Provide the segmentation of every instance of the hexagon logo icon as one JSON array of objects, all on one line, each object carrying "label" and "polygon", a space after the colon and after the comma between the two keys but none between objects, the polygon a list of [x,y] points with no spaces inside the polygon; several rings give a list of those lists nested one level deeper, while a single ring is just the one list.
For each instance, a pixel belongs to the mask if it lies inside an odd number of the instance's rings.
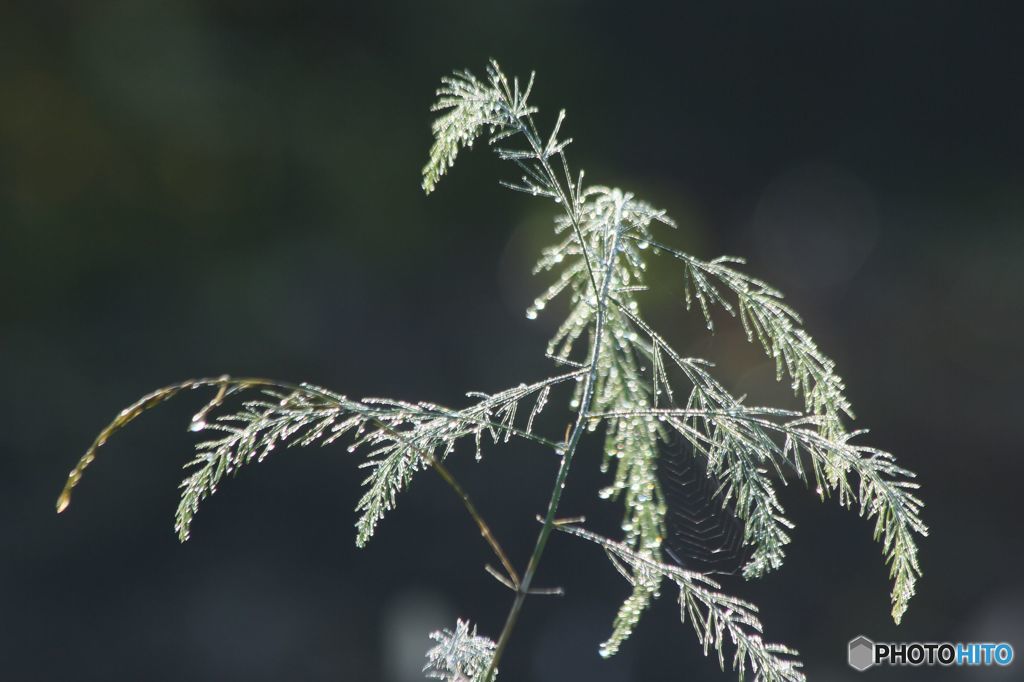
[{"label": "hexagon logo icon", "polygon": [[863,635],[861,635],[849,642],[848,655],[848,662],[851,667],[858,671],[862,671],[866,670],[874,665],[874,643]]}]

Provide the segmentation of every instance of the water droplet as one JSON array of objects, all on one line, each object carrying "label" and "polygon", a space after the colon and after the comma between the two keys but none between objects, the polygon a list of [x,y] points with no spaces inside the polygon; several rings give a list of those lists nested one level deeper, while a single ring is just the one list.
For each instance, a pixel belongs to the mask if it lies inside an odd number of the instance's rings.
[{"label": "water droplet", "polygon": [[200,416],[198,419],[194,417],[189,426],[189,430],[193,432],[197,432],[201,431],[206,428],[207,424],[205,420]]}]

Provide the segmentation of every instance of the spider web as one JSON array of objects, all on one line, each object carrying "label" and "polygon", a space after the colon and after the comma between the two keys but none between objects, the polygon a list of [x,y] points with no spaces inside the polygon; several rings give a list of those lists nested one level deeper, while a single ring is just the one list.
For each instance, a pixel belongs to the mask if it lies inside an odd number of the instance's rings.
[{"label": "spider web", "polygon": [[695,456],[692,444],[673,430],[668,441],[662,444],[657,473],[667,506],[665,521],[667,531],[663,546],[666,557],[682,568],[703,573],[730,575],[736,574],[750,558],[753,548],[743,544],[744,524],[734,513],[734,505],[731,501],[723,507],[721,502],[720,481],[708,472],[702,457]]}]

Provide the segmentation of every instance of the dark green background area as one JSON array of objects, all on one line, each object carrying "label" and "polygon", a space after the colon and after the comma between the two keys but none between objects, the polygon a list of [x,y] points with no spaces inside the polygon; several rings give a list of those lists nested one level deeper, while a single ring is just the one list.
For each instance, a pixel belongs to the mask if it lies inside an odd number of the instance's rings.
[{"label": "dark green background area", "polygon": [[[430,140],[428,107],[440,75],[496,57],[513,75],[539,71],[533,98],[546,127],[564,105],[570,156],[592,182],[622,185],[670,211],[681,227],[664,239],[701,256],[742,255],[751,271],[782,288],[844,377],[868,439],[920,474],[932,536],[921,544],[925,578],[901,628],[888,620],[888,577],[868,523],[792,484],[781,498],[797,525],[785,567],[760,582],[728,581],[728,587],[760,605],[768,639],[799,648],[812,680],[860,680],[845,664],[847,640],[1008,640],[1024,656],[1024,548],[1020,530],[1024,211],[1024,55],[1014,3],[387,3],[225,2],[19,2],[0,7],[0,639],[0,678],[16,680],[398,680],[421,663],[427,632],[465,616],[496,637],[512,596],[480,569],[489,553],[451,493],[429,473],[416,481],[365,552],[354,550],[353,510],[363,473],[345,447],[282,452],[228,482],[200,513],[190,543],[179,547],[170,526],[178,481],[195,439],[184,428],[204,397],[188,395],[133,424],[104,450],[62,518],[52,508],[68,468],[117,410],[151,388],[192,376],[228,373],[313,381],[353,396],[380,395],[464,405],[466,390],[495,390],[553,372],[542,352],[561,308],[528,322],[522,312],[547,280],[528,276],[537,249],[550,241],[551,205],[498,188],[497,178],[518,178],[477,144],[428,199],[418,185]],[[502,667],[502,680],[729,680],[700,651],[667,591],[617,658],[603,662],[596,652],[628,587],[596,548],[556,535],[537,580],[566,587],[567,597],[531,599]],[[469,449],[449,460],[518,563],[525,563],[556,467],[549,455],[513,444],[474,463]],[[752,402],[794,403],[768,363],[726,318],[710,339],[681,304],[681,273],[659,262],[644,300],[651,318],[687,353],[715,359],[721,379]],[[600,440],[591,436],[576,461],[562,511],[613,529],[619,510],[598,500]],[[870,671],[875,679],[1012,680],[1016,670]],[[564,395],[553,399],[544,426],[558,437],[567,418]]]}]

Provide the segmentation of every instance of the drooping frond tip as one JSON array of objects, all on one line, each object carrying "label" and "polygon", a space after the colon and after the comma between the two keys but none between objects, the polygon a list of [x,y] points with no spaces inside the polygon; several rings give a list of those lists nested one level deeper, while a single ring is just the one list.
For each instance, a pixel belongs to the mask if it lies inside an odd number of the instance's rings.
[{"label": "drooping frond tip", "polygon": [[432,107],[432,111],[445,112],[432,123],[433,142],[427,163],[422,170],[422,188],[427,195],[434,190],[441,177],[451,168],[460,150],[473,144],[487,128],[492,135],[490,141],[494,142],[504,136],[505,128],[535,111],[527,105],[533,79],[521,91],[518,79],[508,80],[496,61],[492,60],[487,67],[487,78],[482,81],[467,70],[458,71],[442,79],[442,84],[436,92],[437,99]]},{"label": "drooping frond tip", "polygon": [[211,408],[224,397],[228,388],[260,381],[247,379],[233,380],[226,376],[216,378],[193,379],[161,388],[144,396],[118,413],[112,422],[101,431],[70,472],[56,503],[56,513],[63,513],[70,505],[74,488],[78,485],[87,468],[94,462],[98,452],[112,436],[146,411],[170,399],[184,390],[218,385],[219,389],[213,400],[204,408],[204,412]]}]

